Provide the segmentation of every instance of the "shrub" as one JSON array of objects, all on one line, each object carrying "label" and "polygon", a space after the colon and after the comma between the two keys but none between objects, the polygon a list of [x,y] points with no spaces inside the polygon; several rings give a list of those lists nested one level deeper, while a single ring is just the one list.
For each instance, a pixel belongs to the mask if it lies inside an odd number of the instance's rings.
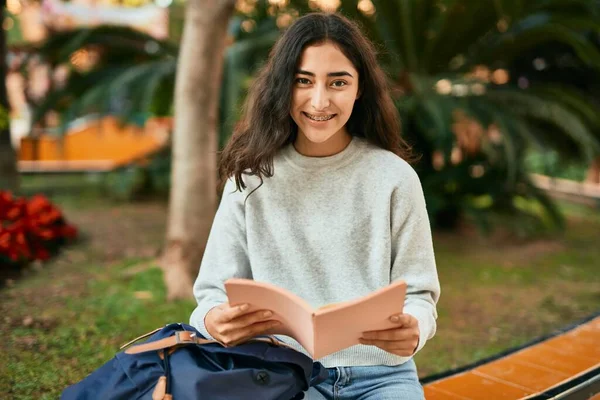
[{"label": "shrub", "polygon": [[67,223],[60,210],[43,195],[36,195],[28,199],[21,197],[13,197],[11,193],[6,191],[0,191],[0,267],[9,265],[24,266],[35,260],[45,261],[57,252],[59,248],[77,236],[77,231],[75,227]]}]

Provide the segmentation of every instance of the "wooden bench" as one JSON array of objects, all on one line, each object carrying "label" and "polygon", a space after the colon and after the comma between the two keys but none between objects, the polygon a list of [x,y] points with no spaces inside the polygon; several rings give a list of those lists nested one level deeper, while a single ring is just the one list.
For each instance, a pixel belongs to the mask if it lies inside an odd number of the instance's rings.
[{"label": "wooden bench", "polygon": [[458,369],[422,379],[426,400],[467,400],[484,399],[488,400],[529,399],[565,399],[600,400],[600,312],[582,322],[559,331],[549,336],[535,341],[517,349],[513,349],[493,357]]},{"label": "wooden bench", "polygon": [[600,184],[588,182],[581,182],[564,179],[556,178],[538,174],[529,174],[535,186],[543,190],[552,197],[590,206],[600,208]]},{"label": "wooden bench", "polygon": [[168,145],[172,129],[172,118],[149,118],[143,127],[131,125],[121,125],[115,117],[105,117],[100,119],[93,119],[77,125],[63,136],[54,135],[47,133],[37,137],[22,137],[19,152],[18,170],[22,173],[62,173],[85,172],[108,172],[124,166],[144,162]]}]

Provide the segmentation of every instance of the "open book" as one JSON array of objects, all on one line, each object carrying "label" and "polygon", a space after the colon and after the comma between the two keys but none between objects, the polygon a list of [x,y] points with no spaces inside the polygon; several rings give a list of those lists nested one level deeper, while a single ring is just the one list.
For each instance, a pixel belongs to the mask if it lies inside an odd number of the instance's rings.
[{"label": "open book", "polygon": [[290,336],[299,342],[315,360],[348,347],[358,344],[363,332],[390,329],[398,326],[389,320],[392,315],[402,313],[406,291],[406,282],[397,281],[366,296],[345,302],[314,309],[303,299],[287,290],[270,284],[246,279],[230,279],[224,282],[230,305],[249,303],[250,307],[249,311],[263,310],[271,310],[274,314],[272,318],[280,321],[282,325],[266,333]]}]

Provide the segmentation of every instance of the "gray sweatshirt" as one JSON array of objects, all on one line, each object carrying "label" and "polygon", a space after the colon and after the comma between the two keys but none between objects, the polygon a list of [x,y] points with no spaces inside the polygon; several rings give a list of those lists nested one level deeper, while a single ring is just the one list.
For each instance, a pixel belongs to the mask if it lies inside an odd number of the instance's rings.
[{"label": "gray sweatshirt", "polygon": [[[203,319],[211,308],[227,301],[223,282],[232,277],[252,279],[277,285],[298,295],[315,308],[364,296],[399,279],[406,281],[408,289],[403,311],[413,316],[419,321],[420,339],[417,351],[436,333],[436,306],[440,293],[429,222],[422,189],[418,176],[409,164],[394,154],[371,144],[365,139],[355,137],[341,153],[326,157],[309,157],[300,155],[291,144],[282,149],[274,159],[274,177],[265,178],[262,187],[256,177],[244,177],[247,188],[241,192],[236,190],[232,178],[227,182],[210,234],[194,290],[198,305],[191,315],[190,323],[209,338]],[[326,367],[380,365],[398,365],[411,358],[397,356],[373,346],[357,345],[319,359]],[[295,340],[282,335],[284,341],[305,352]]]}]

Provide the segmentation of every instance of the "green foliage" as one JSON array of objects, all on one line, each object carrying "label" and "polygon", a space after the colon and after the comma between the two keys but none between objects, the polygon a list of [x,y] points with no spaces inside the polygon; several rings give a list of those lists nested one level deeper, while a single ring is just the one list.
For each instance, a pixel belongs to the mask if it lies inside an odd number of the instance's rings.
[{"label": "green foliage", "polygon": [[144,192],[147,182],[147,176],[143,167],[136,165],[131,165],[111,172],[106,175],[103,181],[105,189],[110,196],[118,200],[134,200],[140,193]]},{"label": "green foliage", "polygon": [[154,197],[167,198],[170,186],[170,147],[166,147],[153,155],[143,162],[128,165],[106,174],[102,179],[101,186],[104,192],[108,194],[113,199],[121,201],[127,201],[138,200],[150,197]]},{"label": "green foliage", "polygon": [[532,151],[526,155],[526,161],[527,169],[535,173],[560,178],[567,179],[580,182],[585,180],[588,166],[582,162],[578,162],[568,161],[561,157],[559,153],[554,151],[543,153]]},{"label": "green foliage", "polygon": [[398,101],[405,135],[422,156],[418,166],[432,219],[439,226],[455,227],[463,214],[476,219],[483,230],[489,229],[497,214],[505,223],[513,218],[525,227],[524,231],[536,231],[540,227],[561,227],[563,222],[560,214],[545,195],[534,187],[528,179],[525,157],[527,148],[535,148],[539,152],[555,151],[566,159],[587,160],[600,153],[600,127],[597,102],[567,79],[546,81],[540,79],[525,90],[517,84],[520,72],[513,65],[524,56],[533,56],[542,45],[551,45],[571,54],[578,65],[593,69],[597,75],[600,68],[600,44],[592,37],[600,31],[600,7],[597,1],[536,1],[526,2],[506,0],[471,2],[464,0],[431,1],[419,0],[375,0],[376,18],[368,29],[374,41],[384,45],[391,61],[385,66],[403,94]]},{"label": "green foliage", "polygon": [[[597,76],[600,68],[600,2],[596,0],[486,0],[475,2],[467,0],[373,0],[377,13],[367,16],[357,9],[357,0],[343,0],[339,11],[357,21],[381,50],[380,61],[391,78],[403,124],[403,134],[421,157],[416,167],[422,179],[432,220],[437,225],[453,228],[464,215],[473,216],[484,230],[491,229],[494,213],[520,216],[524,211],[515,205],[520,197],[539,206],[527,214],[537,221],[551,221],[550,226],[562,226],[562,220],[550,201],[529,183],[525,159],[528,147],[542,153],[554,151],[567,160],[589,160],[600,151],[599,93],[574,83],[567,74],[545,75],[523,88],[517,77],[526,73],[518,63],[540,51],[568,54],[575,68],[585,68]],[[56,65],[67,60],[80,48],[100,48],[100,62],[90,71],[74,71],[66,86],[51,93],[37,110],[37,118],[53,107],[62,111],[66,121],[90,111],[110,112],[115,99],[128,99],[122,106],[112,110],[127,120],[137,109],[161,116],[172,112],[177,44],[159,41],[125,28],[101,27],[70,32],[53,36],[39,51]],[[281,32],[276,20],[282,16],[296,17],[312,11],[305,0],[293,0],[283,9],[260,0],[250,12],[237,14],[230,23],[229,34],[234,42],[226,48],[220,107],[220,146],[227,141],[240,114],[240,108],[253,75],[264,61],[270,48]],[[478,201],[483,195],[486,199],[484,207]]]},{"label": "green foliage", "polygon": [[[126,27],[102,26],[93,28],[82,28],[71,31],[55,33],[36,50],[53,67],[66,66],[70,69],[68,79],[62,87],[53,88],[35,108],[33,121],[39,121],[49,110],[59,111],[63,117],[63,131],[69,122],[78,117],[92,113],[117,115],[125,122],[135,122],[140,112],[148,112],[156,116],[169,115],[172,111],[173,93],[178,46],[170,42],[158,40],[148,35]],[[80,51],[88,51],[96,55],[97,60],[89,70],[75,64],[76,56]]]}]

